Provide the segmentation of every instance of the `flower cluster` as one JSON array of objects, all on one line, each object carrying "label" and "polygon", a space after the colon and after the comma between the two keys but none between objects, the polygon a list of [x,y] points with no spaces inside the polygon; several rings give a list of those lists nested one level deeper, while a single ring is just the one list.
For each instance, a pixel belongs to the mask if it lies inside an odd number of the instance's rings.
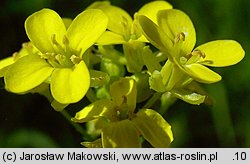
[{"label": "flower cluster", "polygon": [[177,9],[173,9],[172,5],[165,1],[155,1],[145,4],[134,14],[133,18],[124,10],[116,6],[111,5],[108,1],[99,1],[92,4],[74,19],[62,18],[54,11],[50,9],[43,9],[34,13],[25,20],[25,30],[30,41],[24,44],[20,51],[7,58],[0,61],[0,77],[4,77],[5,87],[7,91],[19,94],[32,93],[39,93],[47,97],[54,109],[61,112],[69,105],[81,101],[91,102],[77,113],[71,120],[76,123],[86,123],[87,132],[95,137],[93,142],[87,141],[81,142],[85,147],[142,147],[145,139],[154,147],[169,147],[173,139],[173,135],[170,124],[162,116],[164,110],[160,112],[156,102],[163,104],[169,103],[174,100],[179,99],[191,104],[198,105],[206,100],[207,95],[200,91],[199,83],[214,83],[221,80],[221,76],[207,67],[221,67],[233,65],[241,61],[245,53],[240,44],[233,40],[221,40],[211,41],[194,48],[196,43],[196,35],[194,27],[188,15]]}]

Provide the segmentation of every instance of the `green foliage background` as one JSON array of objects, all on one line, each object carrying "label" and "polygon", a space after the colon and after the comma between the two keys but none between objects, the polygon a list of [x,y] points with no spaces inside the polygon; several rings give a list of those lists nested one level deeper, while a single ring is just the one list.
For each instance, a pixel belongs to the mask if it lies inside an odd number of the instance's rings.
[{"label": "green foliage background", "polygon": [[[220,39],[232,39],[238,41],[242,45],[246,52],[245,58],[237,65],[225,68],[215,69],[221,74],[223,78],[221,82],[210,85],[204,85],[205,90],[212,96],[214,102],[214,106],[205,106],[207,105],[195,106],[189,105],[179,100],[172,106],[168,110],[165,117],[172,126],[175,138],[172,147],[250,147],[250,87],[249,83],[250,79],[250,47],[249,43],[250,35],[250,0],[245,0],[168,0],[176,8],[185,11],[190,17],[196,29],[197,35],[197,45],[213,40]],[[39,95],[17,95],[4,91],[4,84],[2,78],[0,84],[0,147],[81,147],[80,142],[82,138],[68,122],[64,117],[52,109],[46,99]],[[28,41],[23,25],[26,18],[34,12],[45,7],[50,8],[58,12],[61,16],[73,18],[90,4],[95,1],[91,0],[0,0],[0,59],[11,55],[21,48],[21,43]],[[144,4],[151,0],[110,0],[112,4],[123,8],[131,14],[135,12]],[[79,110],[86,104],[71,105],[69,111],[73,114]]]}]

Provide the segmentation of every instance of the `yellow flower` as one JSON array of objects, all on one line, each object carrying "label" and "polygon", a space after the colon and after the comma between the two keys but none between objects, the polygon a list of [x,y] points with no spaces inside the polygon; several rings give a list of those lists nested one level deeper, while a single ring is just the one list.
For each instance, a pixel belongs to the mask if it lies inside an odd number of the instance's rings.
[{"label": "yellow flower", "polygon": [[134,73],[142,70],[144,63],[142,56],[142,50],[144,46],[144,42],[149,42],[142,34],[140,28],[139,30],[137,15],[144,15],[153,21],[156,21],[156,13],[160,10],[173,8],[168,2],[164,1],[154,1],[146,4],[140,8],[138,12],[134,14],[134,20],[124,9],[112,5],[107,1],[103,2],[96,2],[89,6],[89,8],[93,8],[100,9],[108,16],[109,20],[107,30],[103,34],[98,40],[97,43],[100,45],[107,45],[122,44],[123,46],[124,55],[126,59],[126,64],[128,72]]},{"label": "yellow flower", "polygon": [[33,54],[37,52],[37,49],[29,42],[25,43],[23,43],[22,46],[21,50],[18,52],[13,53],[13,55],[9,57],[5,58],[1,60],[0,61],[0,77],[4,77],[5,73],[6,73],[10,66],[11,65],[15,63],[16,61],[25,56],[31,54]]},{"label": "yellow flower", "polygon": [[[108,31],[104,32],[103,34],[97,42],[101,45],[120,44],[122,44],[130,41],[131,40],[136,40],[144,42],[147,42],[146,38],[143,36],[138,28],[138,23],[136,17],[136,15],[134,21],[133,19],[126,11],[121,8],[111,5],[108,1],[105,1],[101,2],[95,2],[91,5],[88,7],[102,10],[108,17],[109,18],[108,27],[107,26]],[[156,21],[156,15],[157,11],[164,9],[169,9],[173,7],[167,2],[165,1],[154,1],[144,5],[143,7],[139,9],[138,14],[147,16],[147,17],[153,21]]]},{"label": "yellow flower", "polygon": [[97,139],[96,141],[90,143],[88,142],[84,142],[83,145],[89,147],[117,147],[115,148],[124,147],[141,147],[140,136],[143,136],[152,146],[157,147],[169,147],[169,145],[173,140],[173,136],[172,132],[171,127],[164,119],[160,114],[155,111],[151,109],[141,109],[135,114],[136,104],[136,97],[137,93],[136,82],[131,78],[122,78],[119,80],[114,82],[110,87],[110,94],[112,98],[111,100],[105,99],[100,100],[93,103],[87,106],[77,113],[72,120],[79,123],[88,122],[94,120],[101,123],[100,127],[101,135],[101,139]]},{"label": "yellow flower", "polygon": [[32,44],[36,47],[38,51],[23,57],[18,60],[13,64],[9,66],[9,68],[5,73],[4,78],[7,90],[16,93],[21,93],[26,92],[38,86],[44,82],[50,83],[50,88],[53,98],[58,102],[62,104],[74,103],[82,99],[88,90],[90,83],[90,78],[89,71],[82,57],[84,53],[89,47],[93,45],[106,29],[108,21],[108,19],[102,11],[97,9],[93,9],[85,10],[76,17],[67,29],[62,19],[55,11],[48,9],[43,9],[28,17],[25,22],[25,30]]},{"label": "yellow flower", "polygon": [[142,15],[139,16],[139,22],[144,34],[150,42],[164,53],[167,54],[170,63],[175,63],[178,68],[197,81],[203,83],[213,83],[221,80],[221,76],[208,68],[206,66],[220,67],[229,66],[237,63],[243,59],[245,53],[240,44],[235,41],[231,40],[218,40],[209,42],[199,46],[194,49],[196,41],[196,35],[195,30],[191,21],[189,17],[183,12],[179,10],[173,9],[167,10],[162,10],[158,12],[157,17],[157,24],[156,24],[148,18]]}]

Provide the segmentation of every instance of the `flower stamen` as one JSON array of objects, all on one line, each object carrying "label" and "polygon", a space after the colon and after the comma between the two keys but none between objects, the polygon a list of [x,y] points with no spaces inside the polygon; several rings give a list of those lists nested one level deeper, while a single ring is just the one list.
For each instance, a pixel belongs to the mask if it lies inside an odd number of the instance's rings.
[{"label": "flower stamen", "polygon": [[70,57],[70,61],[71,60],[73,64],[79,64],[82,60],[79,56],[73,55]]},{"label": "flower stamen", "polygon": [[56,35],[54,34],[53,34],[52,33],[51,38],[53,45],[55,45],[58,51],[62,54],[66,53],[65,52],[62,46],[58,43],[56,39]]},{"label": "flower stamen", "polygon": [[180,42],[185,41],[185,34],[183,32],[179,32],[181,33],[178,33],[174,39],[174,43],[176,44]]},{"label": "flower stamen", "polygon": [[194,57],[196,55],[201,57],[204,58],[206,57],[205,53],[199,50],[195,50],[191,53]]},{"label": "flower stamen", "polygon": [[185,65],[196,63],[198,63],[202,57],[204,59],[206,57],[205,53],[199,50],[194,50],[194,51],[188,54],[184,57],[181,57],[180,60],[181,64],[187,64]]},{"label": "flower stamen", "polygon": [[57,62],[61,65],[63,65],[66,59],[66,57],[65,56],[61,54],[57,54],[56,56],[55,54],[55,58]]}]

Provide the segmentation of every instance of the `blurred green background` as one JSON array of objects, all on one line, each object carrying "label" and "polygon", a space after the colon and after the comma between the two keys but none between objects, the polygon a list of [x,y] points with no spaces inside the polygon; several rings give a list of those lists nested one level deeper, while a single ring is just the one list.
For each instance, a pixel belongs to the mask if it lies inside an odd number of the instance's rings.
[{"label": "blurred green background", "polygon": [[[168,0],[173,6],[186,12],[192,20],[197,32],[197,45],[213,40],[220,39],[233,39],[241,43],[246,52],[245,59],[235,66],[215,69],[222,75],[223,79],[220,83],[203,86],[212,97],[215,102],[213,106],[199,105],[201,106],[194,106],[178,101],[167,111],[165,117],[172,126],[175,138],[172,147],[250,147],[250,58],[249,54],[250,50],[250,0]],[[4,91],[4,84],[2,78],[0,84],[0,147],[81,147],[82,136],[71,126],[63,116],[53,110],[45,98],[39,95],[17,95]],[[20,49],[22,43],[28,41],[23,25],[26,18],[34,12],[45,7],[50,8],[58,12],[61,16],[73,18],[90,4],[95,1],[87,0],[0,0],[0,26],[1,30],[0,35],[0,59],[4,58],[11,55]],[[123,8],[133,15],[141,6],[150,0],[110,0],[112,4]],[[68,110],[73,114],[85,104],[72,105]]]}]

